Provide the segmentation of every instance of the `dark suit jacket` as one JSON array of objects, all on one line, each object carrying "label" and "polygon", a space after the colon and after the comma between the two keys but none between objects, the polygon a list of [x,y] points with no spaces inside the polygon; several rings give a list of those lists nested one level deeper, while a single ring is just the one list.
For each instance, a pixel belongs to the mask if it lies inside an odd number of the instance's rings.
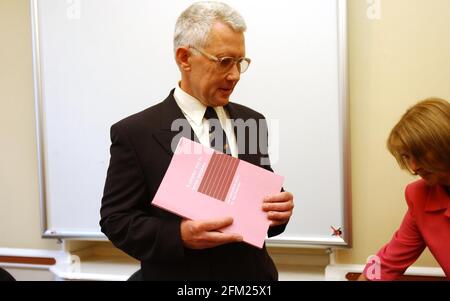
[{"label": "dark suit jacket", "polygon": [[[233,243],[202,250],[186,249],[182,244],[180,233],[180,217],[150,204],[160,184],[172,158],[171,141],[179,133],[171,131],[172,120],[186,119],[175,101],[172,90],[169,96],[162,102],[143,111],[122,120],[111,127],[111,156],[102,200],[100,225],[103,233],[112,241],[114,245],[128,254],[141,261],[141,269],[145,280],[275,280],[279,277],[276,268],[265,247],[261,250],[245,243]],[[239,118],[245,120],[254,119],[265,128],[266,123],[262,115],[244,106],[229,103],[226,107],[232,120]],[[256,154],[243,153],[238,158],[260,166],[261,152],[267,155],[266,149],[259,149]],[[269,228],[269,237],[284,232],[285,225]],[[190,127],[191,137],[186,138],[198,141]],[[270,166],[262,166],[270,171]],[[244,148],[238,145],[241,153]]]}]

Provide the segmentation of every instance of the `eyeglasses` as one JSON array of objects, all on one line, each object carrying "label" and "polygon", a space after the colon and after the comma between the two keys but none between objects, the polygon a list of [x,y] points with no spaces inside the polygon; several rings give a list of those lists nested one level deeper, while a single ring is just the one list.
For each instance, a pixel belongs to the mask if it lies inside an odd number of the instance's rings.
[{"label": "eyeglasses", "polygon": [[240,73],[244,73],[248,68],[251,61],[249,58],[242,57],[242,58],[227,57],[223,57],[219,58],[204,51],[194,46],[190,46],[190,48],[192,48],[200,53],[212,61],[216,62],[218,66],[221,71],[227,71],[229,70],[236,64]]}]

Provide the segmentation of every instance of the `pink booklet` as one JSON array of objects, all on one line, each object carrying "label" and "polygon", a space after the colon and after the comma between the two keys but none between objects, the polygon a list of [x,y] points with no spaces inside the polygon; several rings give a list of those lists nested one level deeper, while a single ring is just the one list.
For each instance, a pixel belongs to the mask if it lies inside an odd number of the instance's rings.
[{"label": "pink booklet", "polygon": [[151,204],[192,220],[204,220],[227,217],[233,217],[233,224],[220,231],[241,234],[246,242],[259,248],[263,246],[270,223],[266,214],[262,209],[263,198],[268,195],[280,193],[284,177],[276,174],[242,160],[221,153],[185,138],[181,138],[167,171]]}]

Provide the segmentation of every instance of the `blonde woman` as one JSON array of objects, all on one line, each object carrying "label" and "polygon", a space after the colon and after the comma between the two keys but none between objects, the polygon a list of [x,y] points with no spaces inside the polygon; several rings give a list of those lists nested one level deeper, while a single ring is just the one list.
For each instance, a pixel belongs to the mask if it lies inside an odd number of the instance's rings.
[{"label": "blonde woman", "polygon": [[413,264],[427,246],[445,273],[447,278],[450,279],[450,104],[445,99],[431,98],[420,102],[409,109],[391,131],[386,145],[391,153],[395,157],[401,168],[421,177],[421,179],[408,185],[405,192],[408,209],[400,226],[393,236],[390,242],[379,250],[374,261],[367,264],[362,276],[369,280],[394,280],[399,278],[409,266]]}]

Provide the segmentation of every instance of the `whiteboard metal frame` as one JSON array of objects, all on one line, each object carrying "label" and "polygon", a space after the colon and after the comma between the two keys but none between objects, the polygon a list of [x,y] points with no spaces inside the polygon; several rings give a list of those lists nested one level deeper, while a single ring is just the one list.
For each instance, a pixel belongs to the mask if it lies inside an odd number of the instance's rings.
[{"label": "whiteboard metal frame", "polygon": [[45,119],[41,109],[43,106],[43,79],[40,58],[39,22],[38,7],[38,0],[30,0],[30,6],[32,41],[32,52],[33,64],[34,86],[35,108],[36,130],[36,137],[38,161],[38,179],[39,189],[40,217],[41,235],[43,238],[72,239],[101,240],[107,240],[106,236],[101,233],[93,232],[85,232],[81,233],[70,231],[60,231],[56,232],[49,229],[48,224],[47,212],[46,195],[45,161],[44,151],[45,147],[44,138]]},{"label": "whiteboard metal frame", "polygon": [[341,161],[343,165],[343,200],[344,204],[343,217],[345,231],[343,235],[343,247],[352,248],[352,201],[351,178],[351,152],[350,129],[350,112],[349,101],[348,56],[348,9],[347,0],[338,0],[338,18],[337,16],[338,24],[338,43],[339,97],[339,101],[341,105],[342,131],[343,138],[342,140],[343,157]]},{"label": "whiteboard metal frame", "polygon": [[[339,97],[342,139],[341,140],[342,156],[343,186],[343,211],[344,231],[342,237],[331,237],[326,239],[322,238],[307,237],[301,238],[297,237],[293,238],[286,237],[276,238],[271,238],[267,240],[267,246],[282,247],[312,247],[316,248],[345,247],[352,247],[351,197],[350,135],[348,91],[348,62],[347,11],[347,0],[337,0],[337,7],[338,67]],[[32,41],[32,49],[34,84],[35,111],[36,125],[36,137],[38,161],[38,174],[41,230],[42,238],[71,239],[96,240],[107,240],[106,236],[101,233],[93,232],[52,231],[48,226],[46,195],[45,161],[44,150],[45,149],[44,136],[45,120],[41,109],[43,104],[43,79],[41,67],[40,54],[38,0],[30,0],[30,6]]]}]

